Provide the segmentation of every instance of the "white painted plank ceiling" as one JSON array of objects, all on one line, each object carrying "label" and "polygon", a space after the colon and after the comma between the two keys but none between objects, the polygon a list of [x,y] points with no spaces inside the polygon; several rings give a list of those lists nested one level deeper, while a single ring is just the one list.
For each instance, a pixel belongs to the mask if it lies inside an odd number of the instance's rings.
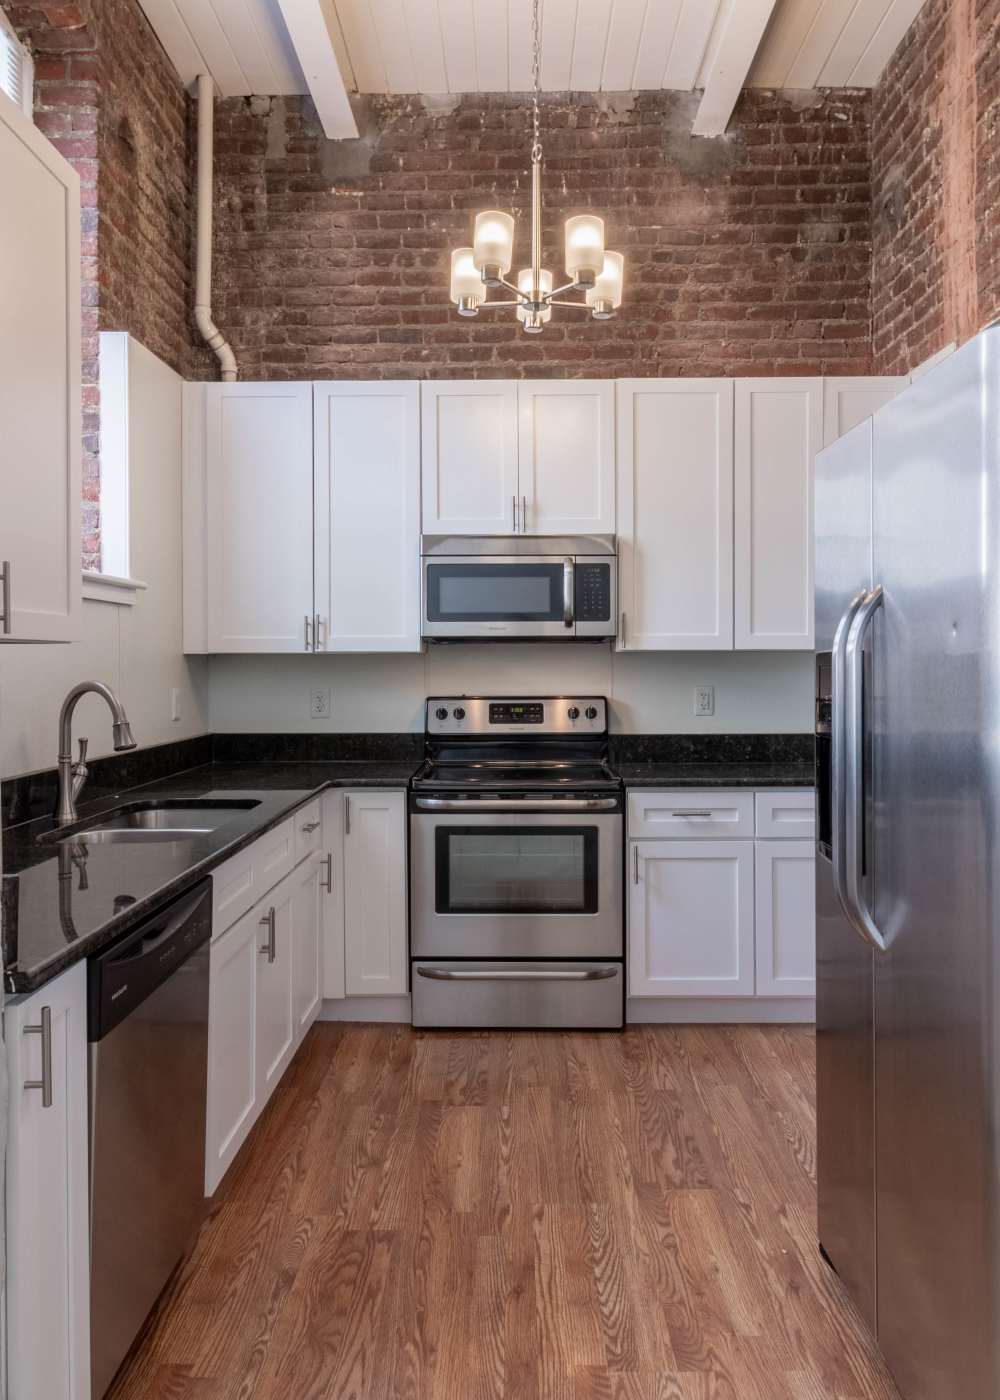
[{"label": "white painted plank ceiling", "polygon": [[[445,93],[527,90],[530,84],[530,0],[330,0],[332,40],[345,86],[352,91]],[[547,90],[695,89],[706,86],[730,12],[751,0],[543,0],[542,86]],[[749,74],[749,84],[762,87],[872,86],[925,0],[778,0]],[[185,82],[208,68],[223,96],[304,92],[306,84],[277,0],[140,0],[147,15]]]}]

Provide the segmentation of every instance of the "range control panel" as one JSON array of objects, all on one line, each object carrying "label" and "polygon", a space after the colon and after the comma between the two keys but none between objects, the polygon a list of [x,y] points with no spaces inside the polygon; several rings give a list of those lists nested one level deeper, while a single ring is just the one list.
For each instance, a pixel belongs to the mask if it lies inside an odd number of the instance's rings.
[{"label": "range control panel", "polygon": [[563,735],[575,733],[599,736],[607,732],[607,703],[604,697],[466,697],[432,697],[427,700],[426,733],[433,735],[469,735],[492,736],[521,733]]}]

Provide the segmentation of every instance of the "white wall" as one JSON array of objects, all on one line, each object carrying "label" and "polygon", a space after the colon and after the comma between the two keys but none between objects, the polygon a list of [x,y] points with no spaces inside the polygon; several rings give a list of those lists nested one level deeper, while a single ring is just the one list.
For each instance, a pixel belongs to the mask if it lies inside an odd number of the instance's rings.
[{"label": "white wall", "polygon": [[[318,732],[421,731],[424,696],[461,693],[530,694],[607,694],[612,704],[612,726],[620,732],[709,733],[770,733],[813,731],[813,658],[811,653],[653,653],[611,654],[606,645],[457,645],[431,647],[425,655],[365,656],[217,656],[210,659],[210,722],[217,732]],[[331,689],[333,717],[325,722],[310,719],[309,694],[314,685]],[[715,686],[716,714],[709,720],[693,714],[693,687],[706,684]]]},{"label": "white wall", "polygon": [[[143,747],[205,732],[208,726],[207,665],[204,658],[184,658],[181,649],[181,378],[133,339],[129,346],[132,574],[148,584],[131,607],[84,601],[80,642],[66,645],[0,646],[0,777],[55,766],[59,712],[66,691],[81,679],[97,679],[111,685],[126,706],[137,741]],[[74,734],[89,736],[91,757],[111,752],[111,724],[106,705],[88,696],[78,706]],[[171,720],[171,689],[180,691],[180,721]]]}]

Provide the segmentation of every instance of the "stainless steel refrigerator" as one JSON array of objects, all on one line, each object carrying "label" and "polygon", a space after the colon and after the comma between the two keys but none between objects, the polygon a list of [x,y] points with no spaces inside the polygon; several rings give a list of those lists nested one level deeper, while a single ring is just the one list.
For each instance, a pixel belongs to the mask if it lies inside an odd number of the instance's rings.
[{"label": "stainless steel refrigerator", "polygon": [[1000,334],[1000,327],[980,334],[818,457],[816,483],[817,762],[818,766],[817,989],[818,1224],[820,1244],[872,1327],[906,1400],[992,1400],[1000,1394],[1000,585]]}]

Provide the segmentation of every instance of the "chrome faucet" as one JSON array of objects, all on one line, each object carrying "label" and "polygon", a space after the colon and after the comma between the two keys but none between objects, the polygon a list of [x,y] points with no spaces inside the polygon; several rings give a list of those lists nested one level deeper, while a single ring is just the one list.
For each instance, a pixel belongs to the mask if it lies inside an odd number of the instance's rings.
[{"label": "chrome faucet", "polygon": [[88,773],[86,762],[88,739],[79,739],[79,759],[74,763],[72,756],[72,720],[77,702],[85,694],[94,693],[103,697],[111,710],[113,721],[113,746],[115,751],[133,750],[136,745],[125,710],[109,687],[97,681],[84,681],[72,688],[63,703],[59,723],[58,779],[59,783],[58,803],[55,818],[57,825],[66,825],[77,820],[76,800],[86,780]]}]

